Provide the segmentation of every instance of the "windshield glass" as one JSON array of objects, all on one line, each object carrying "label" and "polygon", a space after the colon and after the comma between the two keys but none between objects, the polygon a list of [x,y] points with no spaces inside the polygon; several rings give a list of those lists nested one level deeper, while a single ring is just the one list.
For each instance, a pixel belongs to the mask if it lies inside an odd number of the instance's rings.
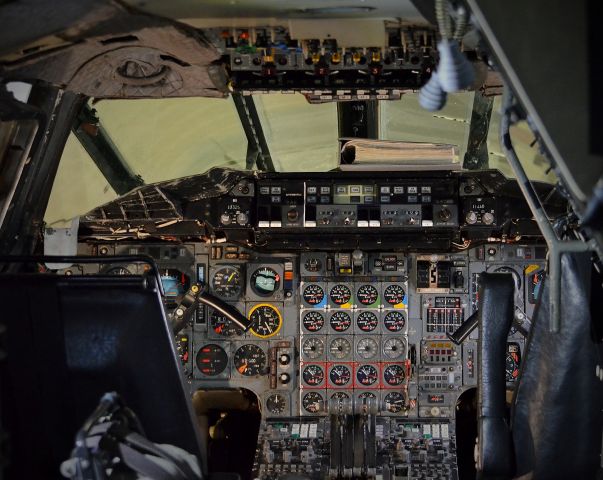
[{"label": "windshield glass", "polygon": [[[129,171],[140,181],[147,184],[203,173],[213,167],[225,167],[235,169],[258,168],[249,150],[244,115],[231,97],[225,99],[203,98],[184,98],[136,100],[105,100],[90,104],[98,116],[100,128]],[[378,101],[378,130],[380,139],[388,140],[453,144],[458,148],[460,162],[466,168],[496,168],[511,178],[512,173],[501,150],[498,135],[501,97],[495,97],[488,112],[489,125],[479,139],[472,135],[472,114],[476,104],[474,91],[449,94],[445,108],[438,112],[427,112],[420,107],[417,93],[407,93],[398,101]],[[336,103],[309,104],[303,95],[274,93],[250,97],[275,170],[283,172],[315,172],[335,170],[339,164],[338,111]],[[59,225],[119,196],[104,176],[76,136],[71,134],[63,154],[45,217],[47,225]],[[547,170],[548,163],[539,153],[532,134],[524,122],[512,127],[511,133],[518,153],[531,179],[555,183],[555,176]],[[478,166],[464,162],[470,142],[483,141],[487,150]]]}]

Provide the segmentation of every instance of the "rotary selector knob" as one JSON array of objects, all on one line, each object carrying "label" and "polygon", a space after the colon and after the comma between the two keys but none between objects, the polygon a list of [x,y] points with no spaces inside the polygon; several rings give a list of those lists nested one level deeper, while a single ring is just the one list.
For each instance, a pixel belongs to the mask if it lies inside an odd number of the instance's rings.
[{"label": "rotary selector knob", "polygon": [[494,223],[494,215],[491,213],[487,212],[482,215],[482,222],[487,225],[490,225]]},{"label": "rotary selector knob", "polygon": [[229,225],[231,222],[231,218],[229,214],[225,213],[223,213],[220,218],[220,222],[224,225]]},{"label": "rotary selector knob", "polygon": [[247,214],[243,212],[239,212],[236,217],[236,220],[237,224],[243,226],[247,224],[248,222],[248,216]]},{"label": "rotary selector knob", "polygon": [[287,373],[282,373],[279,375],[279,379],[282,384],[286,384],[289,383],[290,379],[290,375]]},{"label": "rotary selector knob", "polygon": [[473,211],[471,211],[467,213],[465,217],[466,223],[472,225],[476,223],[477,221],[477,214]]},{"label": "rotary selector knob", "polygon": [[452,212],[446,206],[439,211],[438,215],[441,221],[447,222],[451,218],[452,214]]}]

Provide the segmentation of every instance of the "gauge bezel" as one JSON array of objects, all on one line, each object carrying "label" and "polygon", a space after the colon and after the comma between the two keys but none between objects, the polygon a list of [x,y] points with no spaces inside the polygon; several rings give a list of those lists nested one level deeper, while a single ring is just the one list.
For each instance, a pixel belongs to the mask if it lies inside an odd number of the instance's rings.
[{"label": "gauge bezel", "polygon": [[[198,348],[195,353],[194,360],[195,371],[201,378],[212,379],[222,378],[228,376],[230,364],[230,359],[228,351],[225,345],[218,342],[214,342],[208,339],[205,343]],[[199,366],[199,357],[201,353],[203,348],[207,347],[210,346],[214,346],[219,348],[224,356],[225,360],[224,367],[221,371],[214,374],[210,374],[203,372]]]},{"label": "gauge bezel", "polygon": [[[279,308],[274,305],[270,303],[257,303],[252,306],[248,312],[247,318],[252,322],[252,326],[250,327],[249,332],[254,336],[258,338],[265,339],[275,337],[279,333],[282,328],[283,324],[283,317]],[[263,307],[267,307],[272,309],[276,312],[278,317],[279,323],[275,331],[267,335],[263,335],[255,331],[253,326],[253,322],[251,318],[254,313],[258,310]]]},{"label": "gauge bezel", "polygon": [[[249,264],[247,267],[247,291],[249,299],[261,301],[267,301],[267,299],[278,299],[282,298],[283,278],[283,267],[279,264]],[[257,290],[253,278],[261,269],[269,269],[275,272],[278,277],[278,282],[276,283],[276,287],[272,293],[262,293]]]},{"label": "gauge bezel", "polygon": [[[381,298],[380,290],[381,289],[370,283],[363,283],[357,285],[355,289],[355,300],[358,308],[370,308],[374,306],[379,306]],[[359,295],[360,289],[368,287],[374,290],[376,294],[376,297],[374,302],[366,304],[361,302]]]},{"label": "gauge bezel", "polygon": [[[233,345],[232,352],[232,370],[238,375],[242,378],[246,378],[251,379],[265,376],[267,372],[269,357],[267,353],[262,346],[257,343],[249,342],[240,342]],[[237,366],[236,361],[236,357],[237,353],[241,348],[246,346],[252,346],[258,349],[263,353],[264,359],[264,364],[261,371],[259,373],[251,375],[247,375],[240,372]]]},{"label": "gauge bezel", "polygon": [[[302,310],[300,317],[300,325],[302,333],[317,334],[325,327],[326,321],[324,313],[317,310],[308,309],[310,310]],[[307,315],[319,315],[322,319],[322,323],[319,329],[313,330],[309,330],[306,326],[304,321]]]},{"label": "gauge bezel", "polygon": [[[245,288],[244,279],[244,275],[242,265],[234,264],[219,264],[211,268],[210,274],[210,279],[209,283],[210,291],[219,298],[225,301],[234,302],[240,299],[243,293]],[[214,284],[216,275],[221,271],[229,268],[238,271],[238,279],[239,277],[237,293],[233,296],[225,296],[219,293],[215,289]]]}]

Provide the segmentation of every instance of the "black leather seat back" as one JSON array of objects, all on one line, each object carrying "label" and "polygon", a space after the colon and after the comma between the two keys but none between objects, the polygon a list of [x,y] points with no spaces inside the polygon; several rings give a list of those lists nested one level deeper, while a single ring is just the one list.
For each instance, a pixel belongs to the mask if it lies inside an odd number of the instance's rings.
[{"label": "black leather seat back", "polygon": [[158,291],[142,277],[87,277],[20,274],[16,275],[0,275],[0,299],[2,322],[7,326],[5,348],[9,354],[5,362],[0,362],[2,425],[9,430],[12,453],[7,478],[60,478],[58,469],[60,462],[69,456],[76,432],[96,406],[101,395],[108,391],[117,391],[139,417],[149,440],[176,445],[200,457],[200,445],[189,398],[180,375],[177,355]]},{"label": "black leather seat back", "polygon": [[545,282],[533,320],[532,328],[522,364],[518,388],[515,395],[512,416],[512,431],[515,451],[517,476],[525,475],[535,479],[594,479],[600,460],[603,410],[603,383],[596,376],[596,366],[603,364],[603,352],[600,344],[593,341],[590,305],[590,285],[592,264],[587,253],[563,256],[562,266],[561,331],[557,333],[549,333],[549,288]]}]

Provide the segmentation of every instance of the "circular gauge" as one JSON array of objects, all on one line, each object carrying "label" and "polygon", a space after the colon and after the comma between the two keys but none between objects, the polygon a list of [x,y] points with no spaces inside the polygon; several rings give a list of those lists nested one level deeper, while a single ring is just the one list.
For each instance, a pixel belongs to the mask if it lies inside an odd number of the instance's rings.
[{"label": "circular gauge", "polygon": [[403,312],[394,310],[387,313],[383,319],[383,323],[386,329],[391,332],[399,332],[403,330],[406,324],[406,320],[405,316]]},{"label": "circular gauge", "polygon": [[338,400],[348,399],[350,398],[349,395],[345,392],[343,392],[339,391],[341,392],[336,392],[331,395],[331,399]]},{"label": "circular gauge", "polygon": [[267,359],[266,355],[260,347],[254,344],[246,344],[237,349],[234,356],[234,364],[237,371],[242,375],[250,377],[263,374],[266,367]]},{"label": "circular gauge", "polygon": [[302,345],[302,351],[305,356],[310,359],[315,359],[320,357],[324,352],[324,343],[322,339],[312,336],[305,339]]},{"label": "circular gauge", "polygon": [[397,305],[403,303],[405,296],[405,290],[401,285],[397,284],[392,284],[387,286],[383,293],[383,295],[388,304],[393,305]]},{"label": "circular gauge", "polygon": [[313,306],[318,305],[322,303],[324,299],[324,290],[320,285],[314,284],[305,285],[302,295],[305,302],[309,305]]},{"label": "circular gauge", "polygon": [[118,266],[110,268],[104,272],[107,275],[132,275],[132,272],[125,267],[121,266]]},{"label": "circular gauge", "polygon": [[239,297],[242,290],[242,281],[239,268],[231,266],[225,266],[216,270],[211,281],[211,287],[214,294],[223,299],[234,299]]},{"label": "circular gauge", "polygon": [[350,354],[351,350],[351,344],[346,338],[340,337],[332,340],[329,345],[329,350],[331,357],[336,359],[341,360],[345,358]]},{"label": "circular gauge", "polygon": [[372,285],[366,284],[359,287],[357,291],[357,295],[358,300],[361,304],[366,306],[371,305],[377,302],[379,297],[378,290]]},{"label": "circular gauge", "polygon": [[273,268],[267,267],[262,267],[255,270],[250,277],[250,284],[252,289],[257,295],[265,297],[271,296],[273,294],[277,291],[280,285],[280,276]]},{"label": "circular gauge", "polygon": [[266,407],[268,411],[272,414],[278,415],[284,413],[287,404],[286,398],[282,394],[276,393],[269,396],[266,401]]},{"label": "circular gauge", "polygon": [[378,380],[378,371],[376,367],[372,365],[362,365],[357,369],[356,374],[356,378],[359,383],[364,386],[371,386],[375,384]]},{"label": "circular gauge", "polygon": [[211,327],[215,333],[221,335],[225,337],[230,337],[243,334],[243,330],[236,325],[236,324],[216,310],[213,310],[210,316],[210,323]]},{"label": "circular gauge", "polygon": [[271,305],[267,304],[257,304],[249,311],[249,319],[252,325],[250,331],[256,336],[262,338],[268,338],[273,336],[278,333],[282,325],[282,317],[279,311]]},{"label": "circular gauge", "polygon": [[309,258],[305,260],[304,266],[305,270],[309,272],[315,273],[319,272],[322,268],[322,261],[318,258]]},{"label": "circular gauge", "polygon": [[317,332],[321,330],[324,325],[324,319],[323,315],[319,312],[315,311],[308,311],[304,316],[302,320],[303,325],[306,330],[310,332]]},{"label": "circular gauge", "polygon": [[363,392],[359,394],[358,397],[360,400],[372,398],[372,399],[376,399],[376,394],[372,392]]},{"label": "circular gauge", "polygon": [[395,364],[387,366],[384,371],[383,375],[386,383],[391,386],[398,386],[402,384],[404,380],[405,376],[405,371],[403,366]]},{"label": "circular gauge", "polygon": [[401,393],[397,392],[389,392],[384,398],[384,402],[386,410],[391,413],[397,413],[401,412],[404,408],[404,397]]},{"label": "circular gauge", "polygon": [[330,321],[329,321],[331,328],[337,332],[341,332],[345,331],[350,327],[352,322],[350,316],[347,312],[341,311],[337,311],[330,317]]},{"label": "circular gauge", "polygon": [[351,292],[349,288],[345,285],[341,284],[337,284],[331,288],[329,295],[333,303],[337,305],[342,305],[346,304],[350,301],[351,297]]},{"label": "circular gauge", "polygon": [[356,321],[357,325],[361,331],[366,332],[370,332],[376,329],[378,325],[378,318],[376,314],[372,312],[368,311],[362,311],[357,317]]},{"label": "circular gauge", "polygon": [[209,376],[215,376],[220,374],[225,370],[228,363],[228,355],[222,347],[216,344],[206,344],[199,349],[196,356],[196,363],[199,370],[202,374]]},{"label": "circular gauge", "polygon": [[378,342],[374,339],[370,337],[366,337],[357,342],[356,348],[356,352],[358,356],[364,359],[369,359],[373,358],[377,355],[379,347]]},{"label": "circular gauge", "polygon": [[345,386],[350,382],[351,378],[351,373],[349,368],[345,365],[336,365],[331,368],[329,373],[329,377],[332,384],[336,386]]},{"label": "circular gauge", "polygon": [[308,392],[303,396],[302,401],[302,405],[305,410],[310,413],[318,413],[324,411],[324,400],[321,394],[317,392]]},{"label": "circular gauge", "polygon": [[391,359],[395,359],[401,357],[405,352],[405,345],[402,339],[395,337],[386,339],[383,344],[383,349],[384,355]]},{"label": "circular gauge", "polygon": [[313,364],[305,366],[302,373],[302,377],[304,381],[307,385],[315,387],[320,385],[324,380],[324,372],[321,366]]}]

